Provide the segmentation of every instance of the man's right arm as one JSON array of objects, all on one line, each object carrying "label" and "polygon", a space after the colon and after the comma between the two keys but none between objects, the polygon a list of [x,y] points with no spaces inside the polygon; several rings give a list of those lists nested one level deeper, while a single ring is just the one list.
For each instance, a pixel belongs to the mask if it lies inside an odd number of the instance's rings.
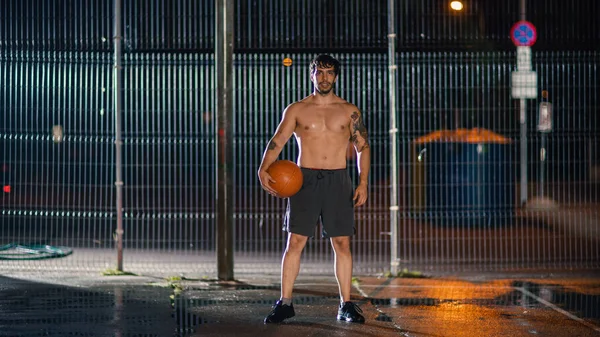
[{"label": "man's right arm", "polygon": [[269,187],[269,182],[273,181],[266,171],[271,164],[276,161],[284,146],[291,137],[296,127],[296,117],[294,103],[285,109],[283,113],[282,118],[273,136],[270,140],[263,154],[262,160],[258,172],[259,178],[264,189],[273,194],[275,192]]}]

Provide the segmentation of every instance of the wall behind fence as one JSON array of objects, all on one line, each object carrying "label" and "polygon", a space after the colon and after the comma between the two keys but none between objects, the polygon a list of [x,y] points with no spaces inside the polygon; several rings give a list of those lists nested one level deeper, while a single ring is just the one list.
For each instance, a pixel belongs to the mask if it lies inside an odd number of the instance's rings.
[{"label": "wall behind fence", "polygon": [[[538,74],[540,92],[547,89],[555,110],[554,131],[547,136],[545,183],[541,184],[539,159],[542,135],[535,129],[538,100],[528,100],[528,148],[529,198],[539,197],[540,185],[559,208],[532,209],[518,205],[519,153],[519,103],[510,97],[510,76],[515,67],[515,52],[507,33],[519,16],[518,0],[494,2],[466,1],[463,13],[450,12],[447,1],[406,1],[397,1],[399,148],[399,250],[400,266],[430,270],[597,267],[600,255],[597,214],[600,157],[597,150],[599,131],[598,22],[600,5],[592,0],[569,5],[553,0],[527,2],[528,18],[538,26],[539,39],[533,50],[533,65]],[[10,193],[3,191],[0,215],[0,243],[38,243],[75,248],[68,258],[39,261],[2,261],[12,268],[65,268],[98,270],[116,265],[113,239],[115,220],[112,4],[105,1],[10,1],[6,1],[0,24],[0,143],[3,186],[10,186]],[[235,1],[234,62],[234,201],[236,271],[278,272],[280,256],[286,240],[281,225],[285,203],[262,192],[255,174],[263,151],[286,106],[310,93],[308,61],[320,52],[331,53],[342,61],[342,71],[336,92],[363,110],[371,139],[373,159],[368,205],[357,211],[358,233],[353,242],[357,273],[385,272],[390,264],[389,172],[390,168],[387,57],[387,1]],[[216,164],[214,81],[214,1],[123,1],[123,97],[125,268],[132,271],[212,273],[217,266],[214,252]],[[307,245],[304,268],[321,273],[331,271],[331,247],[318,237]],[[298,152],[293,139],[281,156],[293,160]],[[354,158],[349,150],[347,166],[355,172]],[[285,57],[293,59],[292,67],[282,65]]]}]

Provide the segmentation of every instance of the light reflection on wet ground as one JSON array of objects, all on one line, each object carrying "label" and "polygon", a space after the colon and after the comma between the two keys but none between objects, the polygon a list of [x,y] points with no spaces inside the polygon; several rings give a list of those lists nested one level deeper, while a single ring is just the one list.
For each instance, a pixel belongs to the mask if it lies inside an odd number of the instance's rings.
[{"label": "light reflection on wet ground", "polygon": [[153,287],[113,286],[105,286],[93,290],[50,285],[39,283],[26,283],[3,279],[0,301],[0,336],[131,336],[135,334],[153,336],[171,336],[176,327],[176,323],[172,316],[169,300],[170,289]]},{"label": "light reflection on wet ground", "polygon": [[363,308],[368,322],[364,325],[345,324],[335,320],[337,305],[337,288],[331,280],[308,283],[299,282],[294,299],[297,316],[280,325],[263,325],[262,319],[279,295],[278,285],[267,282],[227,284],[216,282],[183,282],[175,288],[162,279],[152,283],[131,277],[127,282],[106,282],[90,285],[67,286],[0,276],[0,336],[249,336],[267,336],[284,334],[288,336],[429,336],[450,336],[501,335],[522,336],[534,334],[560,336],[600,336],[600,281],[577,282],[531,281],[499,281],[480,283],[450,280],[416,279],[412,280],[365,278],[355,287],[353,295]]}]

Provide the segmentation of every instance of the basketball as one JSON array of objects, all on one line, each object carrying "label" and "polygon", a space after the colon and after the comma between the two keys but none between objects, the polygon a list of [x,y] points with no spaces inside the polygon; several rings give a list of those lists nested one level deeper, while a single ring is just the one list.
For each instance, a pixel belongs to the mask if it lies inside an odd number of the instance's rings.
[{"label": "basketball", "polygon": [[278,197],[285,198],[290,197],[297,193],[301,189],[303,181],[303,176],[301,170],[294,162],[287,160],[279,160],[271,164],[267,171],[275,181],[270,184],[273,189],[278,193]]}]

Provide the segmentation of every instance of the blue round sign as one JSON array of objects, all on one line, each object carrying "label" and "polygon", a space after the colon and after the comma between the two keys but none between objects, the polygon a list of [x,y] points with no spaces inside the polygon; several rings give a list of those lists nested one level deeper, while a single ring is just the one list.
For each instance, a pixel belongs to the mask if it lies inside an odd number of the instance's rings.
[{"label": "blue round sign", "polygon": [[537,34],[535,26],[531,23],[527,21],[519,21],[514,24],[510,32],[511,39],[516,46],[532,46],[536,42],[537,38]]}]

